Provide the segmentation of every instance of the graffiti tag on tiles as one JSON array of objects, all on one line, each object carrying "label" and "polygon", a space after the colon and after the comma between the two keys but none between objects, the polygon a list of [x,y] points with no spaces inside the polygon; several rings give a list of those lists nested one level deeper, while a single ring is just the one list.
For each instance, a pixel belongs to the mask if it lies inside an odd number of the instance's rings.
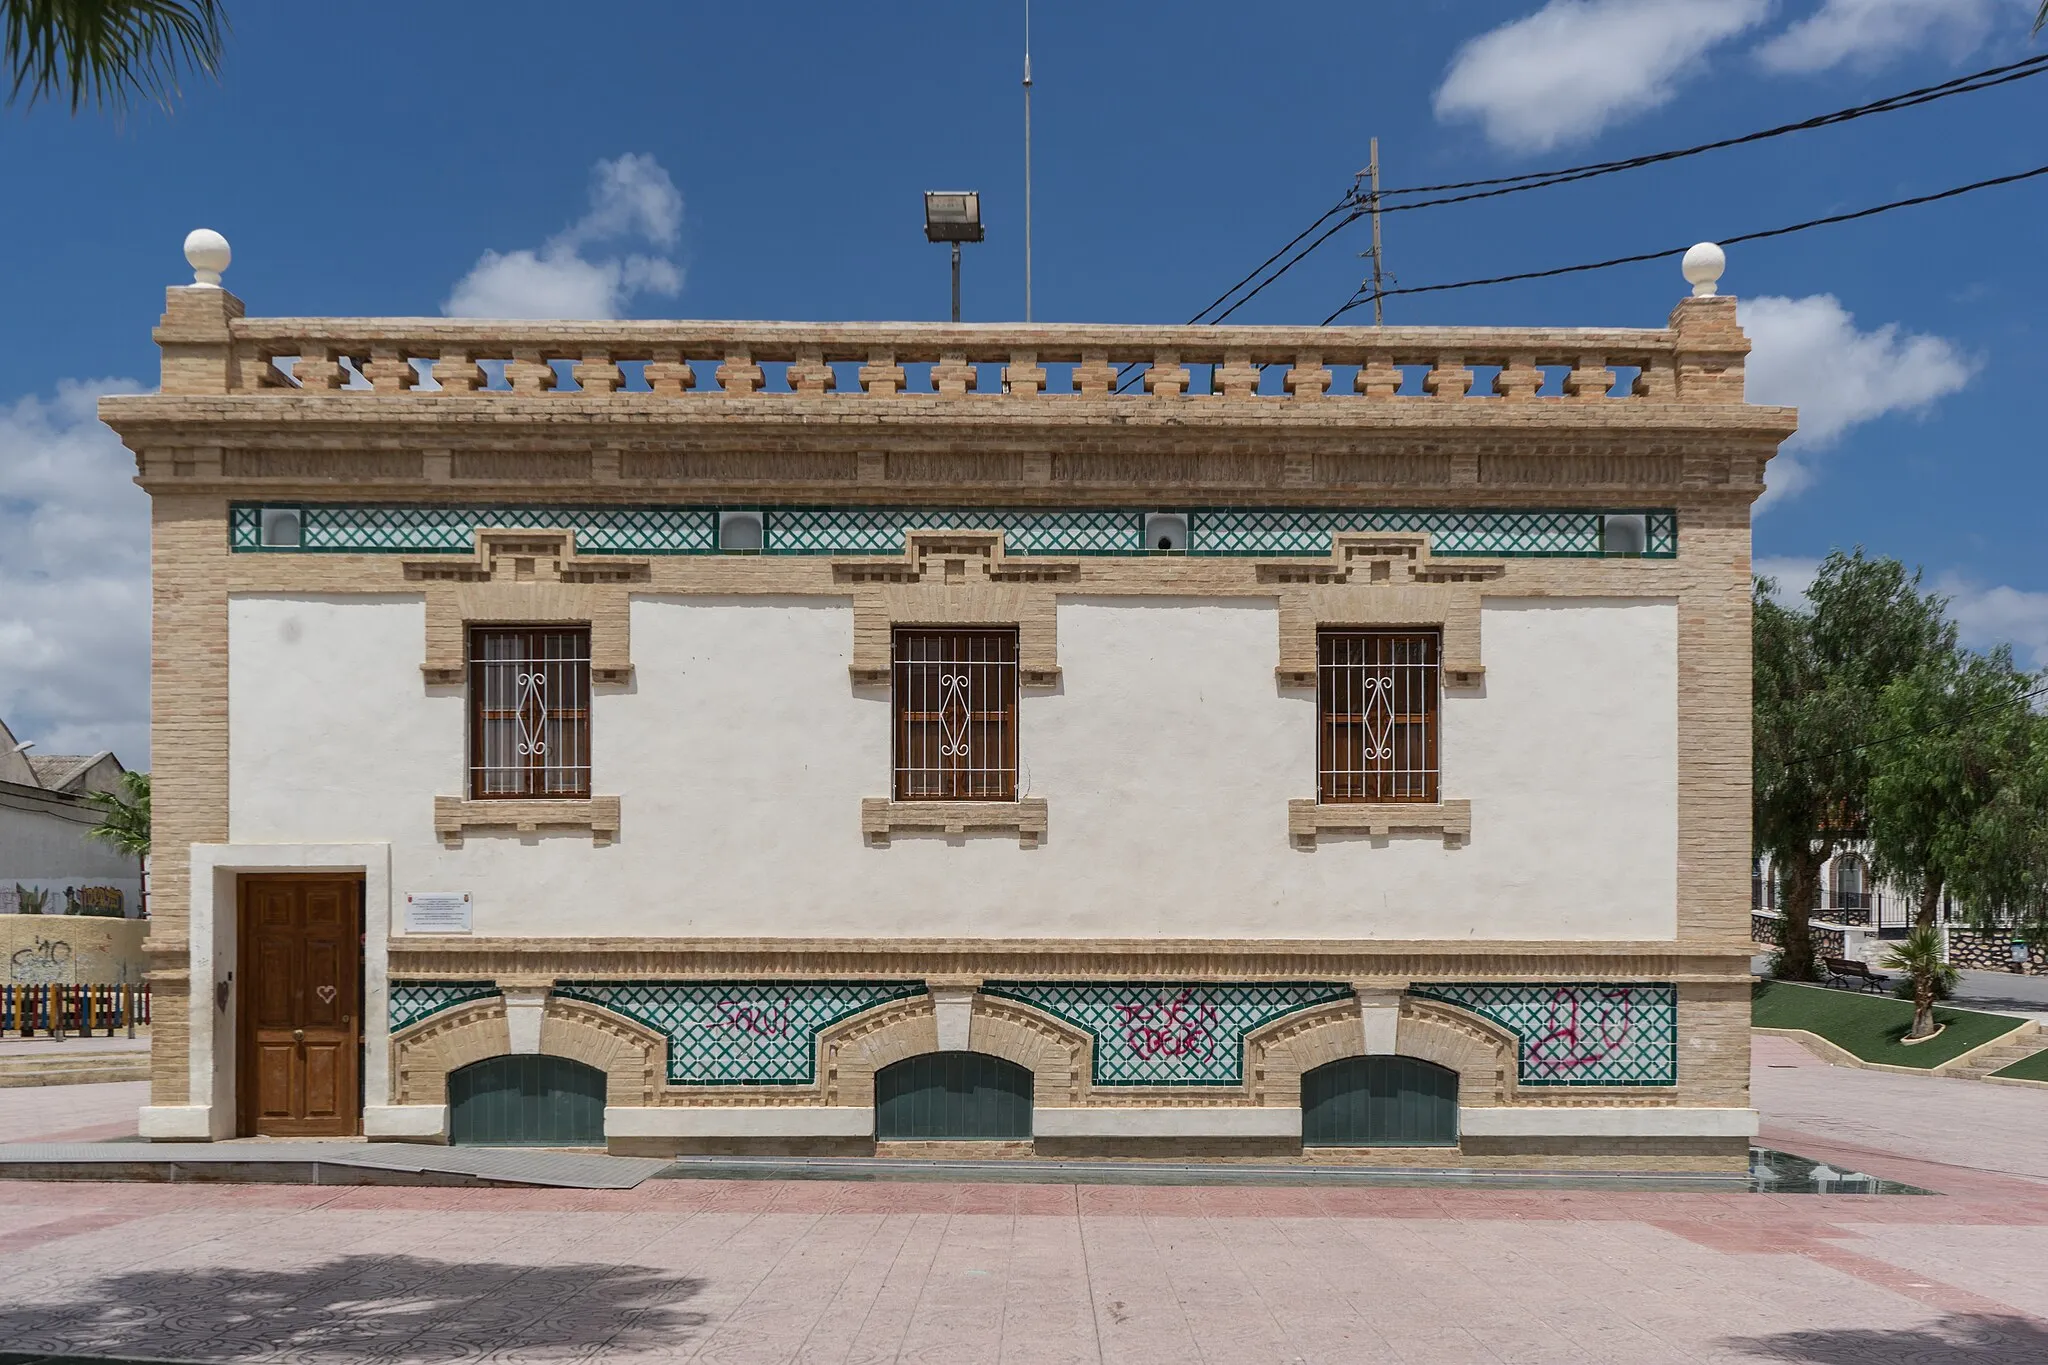
[{"label": "graffiti tag on tiles", "polygon": [[731,1032],[755,1038],[780,1038],[788,1035],[792,1026],[787,1002],[773,1003],[762,1002],[720,1001],[714,1006],[714,1016],[719,1026]]},{"label": "graffiti tag on tiles", "polygon": [[1526,1059],[1532,1069],[1555,1073],[1572,1073],[1599,1066],[1629,1047],[1634,1026],[1632,992],[1626,989],[1589,992],[1560,987],[1551,993],[1538,1034],[1530,1041]]},{"label": "graffiti tag on tiles", "polygon": [[1525,1086],[1658,1086],[1676,1084],[1677,989],[1669,984],[1611,985],[1593,983],[1527,984],[1442,984],[1416,984],[1412,994],[1453,1004],[1493,1020],[1517,1035],[1520,1041],[1519,1080]]},{"label": "graffiti tag on tiles", "polygon": [[1246,1036],[1254,1030],[1294,1012],[1351,997],[1351,987],[1339,983],[1015,982],[991,981],[983,985],[984,994],[1021,1001],[1086,1031],[1094,1040],[1091,1063],[1094,1084],[1112,1086],[1241,1085]]},{"label": "graffiti tag on tiles", "polygon": [[1156,1001],[1117,1004],[1113,1007],[1121,1017],[1124,1044],[1138,1059],[1148,1061],[1161,1058],[1189,1058],[1207,1055],[1214,1045],[1219,1016],[1214,1004],[1184,988],[1174,996]]}]

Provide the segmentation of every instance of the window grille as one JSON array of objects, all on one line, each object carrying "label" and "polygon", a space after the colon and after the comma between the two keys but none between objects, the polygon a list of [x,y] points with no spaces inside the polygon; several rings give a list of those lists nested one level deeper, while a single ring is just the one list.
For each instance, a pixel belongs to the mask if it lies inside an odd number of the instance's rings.
[{"label": "window grille", "polygon": [[588,628],[474,628],[470,636],[471,790],[472,798],[587,798],[590,794],[590,636]]},{"label": "window grille", "polygon": [[895,798],[899,800],[973,800],[1012,801],[1017,800],[1017,633],[1015,629],[936,630],[898,628],[894,633],[893,677]]},{"label": "window grille", "polygon": [[1439,800],[1438,733],[1440,642],[1439,632],[1324,630],[1318,636],[1319,747],[1319,800],[1323,802],[1435,802]]}]

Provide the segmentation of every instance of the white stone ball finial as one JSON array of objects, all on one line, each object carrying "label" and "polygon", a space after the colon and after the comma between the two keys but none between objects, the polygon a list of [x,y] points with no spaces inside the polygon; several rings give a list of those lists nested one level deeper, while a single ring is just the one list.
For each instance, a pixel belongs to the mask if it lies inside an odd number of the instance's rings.
[{"label": "white stone ball finial", "polygon": [[201,287],[221,287],[221,274],[231,263],[231,250],[227,239],[215,230],[199,228],[189,232],[184,242],[184,255],[194,271],[194,285]]},{"label": "white stone ball finial", "polygon": [[1717,295],[1717,283],[1725,268],[1726,258],[1721,246],[1711,242],[1701,242],[1688,249],[1682,258],[1682,269],[1685,279],[1691,283],[1693,297],[1709,298]]}]

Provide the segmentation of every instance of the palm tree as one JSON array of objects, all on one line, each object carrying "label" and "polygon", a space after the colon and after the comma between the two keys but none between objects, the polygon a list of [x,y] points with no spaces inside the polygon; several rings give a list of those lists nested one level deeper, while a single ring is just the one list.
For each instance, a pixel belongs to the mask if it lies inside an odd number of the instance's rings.
[{"label": "palm tree", "polygon": [[23,99],[29,106],[46,97],[68,99],[74,115],[88,102],[121,114],[138,95],[168,108],[178,95],[177,76],[187,66],[211,76],[217,73],[227,26],[222,0],[0,0],[0,48],[12,79],[8,103]]},{"label": "palm tree", "polygon": [[1882,964],[1907,974],[1912,981],[1915,1011],[1913,1022],[1905,1037],[1908,1042],[1929,1037],[1936,1031],[1933,1010],[1936,996],[1951,994],[1959,980],[1959,970],[1943,959],[1939,930],[1929,925],[1915,928],[1906,939],[1889,950]]},{"label": "palm tree", "polygon": [[86,799],[100,812],[101,822],[88,835],[107,843],[136,858],[143,880],[141,917],[147,918],[147,860],[151,847],[151,778],[147,772],[126,771],[121,774],[119,791],[89,793]]}]

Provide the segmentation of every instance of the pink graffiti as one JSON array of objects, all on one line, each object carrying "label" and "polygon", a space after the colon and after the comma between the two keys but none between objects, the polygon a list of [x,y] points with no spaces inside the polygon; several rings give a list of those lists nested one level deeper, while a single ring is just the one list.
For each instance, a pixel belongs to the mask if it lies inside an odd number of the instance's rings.
[{"label": "pink graffiti", "polygon": [[1625,1045],[1632,1028],[1632,993],[1626,990],[1597,992],[1589,1001],[1586,993],[1567,988],[1556,990],[1549,1000],[1544,1032],[1529,1045],[1529,1061],[1551,1070],[1572,1070],[1600,1063]]},{"label": "pink graffiti", "polygon": [[790,1032],[787,1009],[763,1004],[722,1001],[715,1007],[721,1023],[727,1029],[759,1037],[781,1037]]},{"label": "pink graffiti", "polygon": [[1209,1051],[1218,1016],[1214,1005],[1204,1000],[1195,1000],[1189,990],[1183,990],[1172,999],[1116,1006],[1124,1021],[1126,1046],[1142,1061],[1162,1057],[1183,1057]]}]

